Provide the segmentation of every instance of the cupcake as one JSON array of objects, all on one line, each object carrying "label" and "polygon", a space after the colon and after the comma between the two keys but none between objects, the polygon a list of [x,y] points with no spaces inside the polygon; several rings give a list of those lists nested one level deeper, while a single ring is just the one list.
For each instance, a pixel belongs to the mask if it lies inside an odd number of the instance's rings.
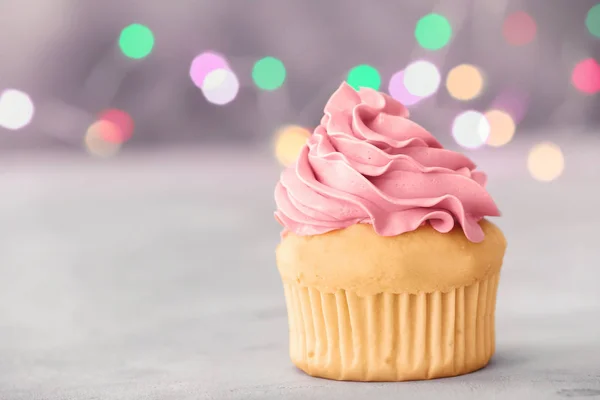
[{"label": "cupcake", "polygon": [[344,83],[327,102],[321,122],[302,149],[296,163],[283,171],[275,190],[277,209],[274,216],[284,228],[276,252],[277,264],[283,282],[289,322],[290,357],[293,363],[309,375],[338,380],[369,381],[396,381],[428,379],[466,374],[486,366],[495,350],[494,315],[499,275],[507,242],[499,228],[484,218],[501,214],[485,188],[486,178],[466,156],[444,148],[428,131],[409,119],[407,109],[388,95],[364,87],[357,91]]}]

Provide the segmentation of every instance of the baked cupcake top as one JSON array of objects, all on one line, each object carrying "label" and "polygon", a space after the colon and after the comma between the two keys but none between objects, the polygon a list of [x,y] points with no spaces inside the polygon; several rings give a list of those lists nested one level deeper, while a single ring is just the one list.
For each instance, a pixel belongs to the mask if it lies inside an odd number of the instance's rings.
[{"label": "baked cupcake top", "polygon": [[283,233],[292,232],[299,236],[316,235],[358,224],[371,224],[378,235],[394,236],[414,230],[427,223],[438,231],[446,234],[459,224],[467,238],[474,243],[484,240],[484,233],[478,222],[485,216],[500,216],[500,211],[485,188],[486,175],[478,170],[471,160],[462,154],[446,149],[425,129],[408,118],[408,109],[388,95],[363,87],[358,92],[344,82],[326,104],[321,122],[302,149],[296,163],[284,170],[275,190],[277,209],[274,216],[284,227]]}]

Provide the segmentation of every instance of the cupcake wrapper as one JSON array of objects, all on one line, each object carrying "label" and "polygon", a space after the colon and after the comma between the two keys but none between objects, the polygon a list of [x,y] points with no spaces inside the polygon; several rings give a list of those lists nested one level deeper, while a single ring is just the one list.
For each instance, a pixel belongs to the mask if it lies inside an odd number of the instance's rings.
[{"label": "cupcake wrapper", "polygon": [[408,294],[383,293],[362,297],[352,292],[340,290],[334,293],[325,293],[314,288],[302,286],[295,282],[284,282],[284,286],[290,330],[290,356],[295,365],[310,375],[339,380],[374,381],[398,381],[427,379],[465,374],[484,367],[493,355],[495,347],[494,315],[499,273],[482,281],[447,292]]}]

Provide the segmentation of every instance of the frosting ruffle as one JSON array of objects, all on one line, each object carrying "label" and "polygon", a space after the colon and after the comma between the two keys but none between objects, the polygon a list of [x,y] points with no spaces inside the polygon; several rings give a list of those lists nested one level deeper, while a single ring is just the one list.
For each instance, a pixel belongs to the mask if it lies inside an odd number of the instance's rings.
[{"label": "frosting ruffle", "polygon": [[344,82],[326,104],[324,117],[301,151],[296,163],[283,171],[275,190],[276,218],[284,227],[284,232],[291,231],[298,235],[315,235],[361,223],[372,224],[376,232],[383,236],[393,236],[414,230],[426,222],[441,233],[449,232],[458,222],[469,240],[480,243],[485,235],[477,222],[485,216],[500,216],[499,210],[485,188],[486,174],[475,170],[475,164],[464,155],[446,149],[425,129],[409,119],[408,109],[388,95],[363,87],[357,92]]}]

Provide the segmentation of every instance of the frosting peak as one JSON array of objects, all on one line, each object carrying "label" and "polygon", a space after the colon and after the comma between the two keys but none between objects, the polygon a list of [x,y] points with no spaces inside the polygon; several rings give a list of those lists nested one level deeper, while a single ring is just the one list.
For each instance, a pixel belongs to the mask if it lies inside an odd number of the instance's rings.
[{"label": "frosting peak", "polygon": [[441,233],[449,232],[458,222],[469,241],[480,242],[485,236],[478,222],[485,216],[500,216],[499,210],[485,188],[486,174],[475,170],[475,164],[464,155],[446,149],[425,129],[408,118],[408,109],[388,95],[363,87],[357,92],[344,82],[327,102],[321,122],[301,151],[296,163],[283,171],[275,190],[276,218],[284,227],[284,235],[288,230],[298,235],[315,235],[361,223],[372,224],[376,232],[383,236],[393,236],[414,230],[426,222]]}]

